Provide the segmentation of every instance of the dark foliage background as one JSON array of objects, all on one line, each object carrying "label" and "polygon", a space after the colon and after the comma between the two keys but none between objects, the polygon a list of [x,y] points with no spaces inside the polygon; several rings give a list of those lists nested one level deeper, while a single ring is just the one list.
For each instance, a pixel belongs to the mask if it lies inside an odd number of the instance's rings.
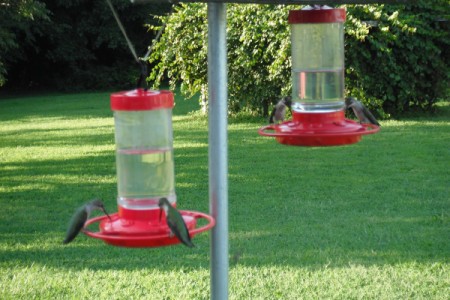
[{"label": "dark foliage background", "polygon": [[[25,90],[46,89],[71,91],[91,89],[118,88],[128,88],[133,86],[139,74],[139,68],[133,58],[108,6],[106,1],[78,0],[2,0],[0,11],[0,86],[4,83],[6,89]],[[144,55],[154,35],[143,25],[155,21],[151,14],[164,14],[170,9],[169,5],[156,4],[148,5],[133,5],[129,1],[111,0],[139,56]]]},{"label": "dark foliage background", "polygon": [[[66,91],[133,88],[139,74],[139,68],[133,58],[106,2],[86,0],[0,0],[0,87],[4,90],[58,90]],[[437,101],[448,98],[450,44],[448,0],[416,0],[409,4],[361,5],[347,5],[347,20],[345,25],[346,81],[347,93],[361,99],[379,118],[414,110],[433,110]],[[287,21],[288,10],[302,8],[298,6],[270,5],[238,5],[228,4],[228,42],[229,106],[230,114],[245,110],[261,115],[267,114],[270,105],[279,97],[290,93],[290,31]],[[168,24],[149,61],[151,65],[149,79],[156,87],[169,81],[173,87],[181,84],[181,92],[188,97],[199,94],[203,109],[207,107],[207,47],[206,43],[207,29],[206,5],[198,3],[175,5],[174,13],[169,16],[170,4],[133,5],[127,0],[112,0],[138,54],[144,55],[161,25]]]},{"label": "dark foliage background", "polygon": [[[407,5],[356,5],[349,7],[348,21],[346,25],[346,88],[350,94],[362,99],[382,116],[415,110],[424,110],[433,111],[435,102],[449,97],[448,92],[450,53],[449,1],[445,0],[419,0]],[[373,22],[364,22],[371,19]]]}]

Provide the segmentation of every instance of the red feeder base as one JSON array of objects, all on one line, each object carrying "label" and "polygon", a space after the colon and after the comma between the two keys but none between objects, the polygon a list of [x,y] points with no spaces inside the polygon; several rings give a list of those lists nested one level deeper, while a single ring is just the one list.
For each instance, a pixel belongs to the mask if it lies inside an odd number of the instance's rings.
[{"label": "red feeder base", "polygon": [[[82,232],[91,237],[101,239],[106,243],[116,246],[129,247],[155,247],[166,246],[180,243],[177,237],[171,234],[170,229],[167,225],[164,212],[161,216],[161,222],[159,219],[160,209],[146,210],[131,210],[119,206],[119,212],[111,215],[111,220],[106,216],[102,216],[88,220],[85,225],[85,228],[96,222],[100,222],[99,227],[101,232],[92,232],[86,229]],[[191,238],[201,232],[211,229],[215,224],[215,220],[210,216],[199,212],[185,211],[180,211],[189,231]],[[197,220],[201,218],[208,220],[208,224],[200,228],[196,228]]]},{"label": "red feeder base", "polygon": [[258,133],[263,136],[275,137],[278,142],[282,144],[300,146],[334,146],[351,144],[359,142],[362,135],[372,134],[379,131],[379,127],[372,124],[361,124],[351,120],[345,119],[344,111],[339,111],[328,113],[293,113],[293,121],[289,121],[276,125],[271,125],[265,126],[259,129]]}]

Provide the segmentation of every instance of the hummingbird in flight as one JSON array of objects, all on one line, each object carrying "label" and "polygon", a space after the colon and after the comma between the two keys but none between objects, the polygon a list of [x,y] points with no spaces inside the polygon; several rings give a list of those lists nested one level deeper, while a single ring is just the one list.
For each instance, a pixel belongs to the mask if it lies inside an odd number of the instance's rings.
[{"label": "hummingbird in flight", "polygon": [[375,125],[380,126],[380,125],[376,119],[370,111],[359,101],[353,97],[346,97],[345,99],[346,109],[352,108],[353,111],[358,119],[359,119],[360,123],[370,123]]},{"label": "hummingbird in flight", "polygon": [[191,240],[186,224],[183,219],[179,211],[175,208],[169,203],[168,199],[163,197],[164,198],[160,198],[158,205],[161,209],[160,214],[160,221],[161,219],[162,211],[165,210],[167,224],[171,231],[171,233],[175,235],[182,243],[188,247],[195,247]]},{"label": "hummingbird in flight", "polygon": [[285,97],[284,97],[280,100],[278,102],[275,106],[272,111],[269,119],[269,123],[274,123],[283,122],[285,117],[286,111],[287,108],[291,109],[292,102],[292,98],[291,96],[287,96]]},{"label": "hummingbird in flight", "polygon": [[92,211],[97,209],[103,211],[108,217],[111,221],[111,218],[105,210],[103,202],[99,199],[95,199],[85,204],[77,209],[72,217],[66,234],[66,238],[64,239],[63,244],[70,243],[77,236],[84,226],[85,223],[88,219]]}]

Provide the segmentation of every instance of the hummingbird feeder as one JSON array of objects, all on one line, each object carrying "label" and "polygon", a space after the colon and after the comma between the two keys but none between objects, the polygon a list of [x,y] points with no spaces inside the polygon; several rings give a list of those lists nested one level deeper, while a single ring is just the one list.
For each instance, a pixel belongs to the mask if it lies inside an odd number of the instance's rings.
[{"label": "hummingbird feeder", "polygon": [[[173,146],[172,111],[174,104],[174,97],[172,92],[163,90],[159,91],[137,89],[130,91],[118,92],[111,95],[111,107],[114,113],[115,125],[116,159],[118,190],[118,213],[111,215],[111,220],[104,216],[91,219],[86,222],[85,227],[99,221],[100,232],[83,231],[89,236],[100,239],[111,245],[129,247],[155,247],[181,243],[171,232],[167,224],[165,214],[161,215],[161,211],[158,205],[159,199],[163,197],[167,198],[171,205],[176,207],[176,203]],[[215,226],[215,221],[211,216],[199,212],[185,211],[180,211],[191,237]],[[201,227],[197,227],[197,219],[206,219],[209,223]]]},{"label": "hummingbird feeder", "polygon": [[260,128],[259,135],[274,137],[279,143],[298,146],[333,146],[351,144],[360,141],[362,135],[377,133],[380,127],[372,124],[359,123],[345,118],[344,83],[344,22],[346,18],[345,9],[333,8],[326,6],[308,6],[301,10],[290,10],[288,19],[291,29],[292,73],[292,111],[293,119],[279,124],[273,124]]}]

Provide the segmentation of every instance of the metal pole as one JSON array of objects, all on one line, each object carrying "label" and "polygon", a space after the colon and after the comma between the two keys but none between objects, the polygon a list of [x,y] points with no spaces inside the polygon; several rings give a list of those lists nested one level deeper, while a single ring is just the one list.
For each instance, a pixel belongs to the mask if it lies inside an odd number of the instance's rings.
[{"label": "metal pole", "polygon": [[227,58],[226,35],[226,3],[208,3],[208,79],[209,109],[209,185],[210,213],[216,219],[216,224],[211,233],[211,266],[210,270],[211,282],[211,300],[223,300],[228,299],[228,205],[228,185],[227,176],[228,172],[227,131]]}]

